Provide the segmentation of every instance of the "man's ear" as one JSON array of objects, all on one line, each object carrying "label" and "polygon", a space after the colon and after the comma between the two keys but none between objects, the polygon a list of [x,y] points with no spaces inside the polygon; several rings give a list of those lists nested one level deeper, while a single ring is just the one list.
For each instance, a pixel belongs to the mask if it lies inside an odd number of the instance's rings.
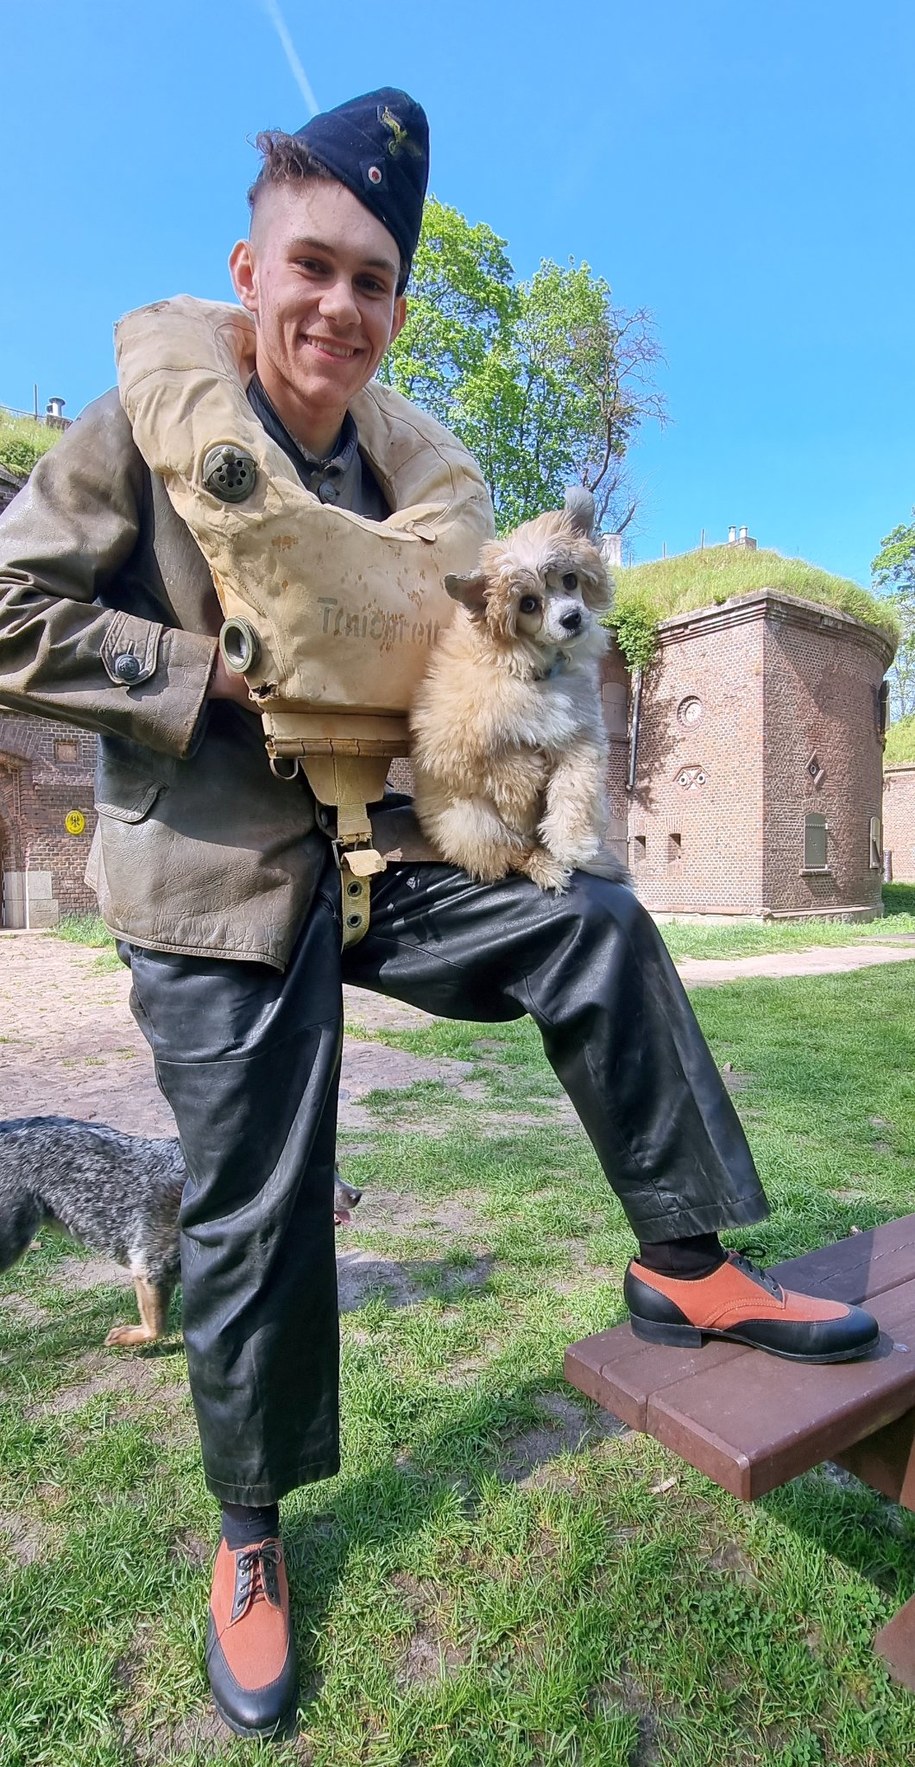
[{"label": "man's ear", "polygon": [[393,311],[392,324],[389,340],[389,345],[394,342],[402,330],[408,315],[408,308],[406,299],[404,295],[400,295],[395,298]]},{"label": "man's ear", "polygon": [[444,578],[444,586],[449,596],[463,605],[474,618],[480,619],[484,617],[486,610],[485,592],[486,588],[486,577],[480,572],[469,575],[447,574]]},{"label": "man's ear", "polygon": [[257,315],[256,271],[253,248],[250,239],[244,239],[237,242],[229,256],[228,265],[234,289],[242,305],[250,312]]}]

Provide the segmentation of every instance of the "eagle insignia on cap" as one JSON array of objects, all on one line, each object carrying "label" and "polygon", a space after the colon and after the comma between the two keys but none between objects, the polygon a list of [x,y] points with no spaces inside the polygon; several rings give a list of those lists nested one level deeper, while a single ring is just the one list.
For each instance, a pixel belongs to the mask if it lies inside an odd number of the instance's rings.
[{"label": "eagle insignia on cap", "polygon": [[380,121],[390,133],[391,138],[387,143],[387,152],[392,157],[398,157],[404,150],[415,157],[421,155],[422,150],[411,140],[408,129],[403,125],[398,117],[386,106],[380,113]]}]

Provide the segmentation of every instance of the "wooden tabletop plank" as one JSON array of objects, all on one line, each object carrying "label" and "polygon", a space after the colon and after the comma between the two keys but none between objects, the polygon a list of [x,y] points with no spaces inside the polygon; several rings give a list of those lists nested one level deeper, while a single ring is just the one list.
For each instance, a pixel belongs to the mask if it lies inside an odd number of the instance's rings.
[{"label": "wooden tabletop plank", "polygon": [[652,1394],[648,1402],[645,1428],[652,1434],[735,1495],[747,1499],[760,1495],[896,1419],[915,1402],[915,1279],[873,1299],[872,1308],[885,1335],[875,1356],[862,1360],[825,1366],[795,1363],[752,1350],[741,1361],[738,1373],[709,1368]]},{"label": "wooden tabletop plank", "polygon": [[[731,1378],[743,1381],[733,1366],[747,1357],[758,1359],[759,1352],[710,1340],[699,1349],[681,1349],[647,1343],[634,1337],[628,1322],[574,1343],[565,1354],[566,1380],[634,1428],[646,1429],[650,1396],[664,1388],[674,1386],[700,1371],[732,1369]],[[773,1273],[784,1286],[858,1305],[915,1276],[915,1213],[773,1267]]]},{"label": "wooden tabletop plank", "polygon": [[868,1300],[915,1276],[915,1213],[852,1236],[772,1267],[772,1273],[782,1285],[852,1304],[866,1304]]},{"label": "wooden tabletop plank", "polygon": [[565,1377],[570,1383],[635,1429],[647,1429],[648,1403],[653,1393],[709,1369],[727,1370],[734,1362],[759,1353],[712,1340],[694,1349],[680,1349],[647,1343],[635,1337],[628,1322],[569,1346],[565,1356]]}]

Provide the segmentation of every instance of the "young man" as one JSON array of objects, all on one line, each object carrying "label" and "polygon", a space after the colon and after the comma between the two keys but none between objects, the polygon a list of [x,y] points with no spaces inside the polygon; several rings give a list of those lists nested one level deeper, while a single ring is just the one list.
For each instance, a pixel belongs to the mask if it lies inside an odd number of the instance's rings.
[{"label": "young man", "polygon": [[[738,1121],[659,937],[629,888],[579,872],[565,895],[541,892],[520,876],[481,886],[417,845],[374,880],[370,931],[340,957],[339,875],[307,789],[273,777],[245,683],[225,670],[215,640],[222,619],[204,557],[142,456],[116,393],[94,404],[41,463],[0,527],[0,696],[7,705],[77,722],[100,733],[96,878],[106,917],[133,972],[132,1002],[176,1118],[190,1175],[182,1206],[183,1325],[207,1482],[224,1512],[211,1599],[207,1663],[217,1709],[242,1734],[273,1735],[296,1709],[296,1674],[277,1503],[294,1486],[338,1470],[336,1285],[331,1201],[343,978],[449,1016],[491,1020],[531,1014],[641,1245],[625,1281],[634,1327],[647,1336],[718,1333],[801,1359],[834,1360],[863,1353],[876,1340],[877,1325],[863,1312],[787,1294],[743,1258],[723,1253],[717,1230],[757,1221],[768,1209]],[[404,290],[420,226],[428,163],[426,116],[405,93],[384,89],[315,118],[294,137],[263,136],[264,166],[251,194],[251,231],[230,257],[235,290],[256,325],[256,371],[246,390],[250,408],[313,496],[381,522],[388,515],[383,462],[363,455],[350,409],[405,321]]]}]

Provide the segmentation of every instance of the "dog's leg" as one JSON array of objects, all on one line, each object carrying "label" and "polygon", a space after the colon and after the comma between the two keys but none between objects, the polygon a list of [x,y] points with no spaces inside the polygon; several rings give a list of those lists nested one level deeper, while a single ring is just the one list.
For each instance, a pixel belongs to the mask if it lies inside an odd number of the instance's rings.
[{"label": "dog's leg", "polygon": [[154,1342],[165,1333],[168,1308],[172,1290],[170,1286],[154,1283],[144,1276],[135,1276],[134,1283],[141,1323],[136,1326],[121,1325],[113,1327],[105,1339],[106,1346],[127,1346]]},{"label": "dog's leg", "polygon": [[480,795],[472,798],[460,798],[440,808],[429,818],[428,827],[436,846],[451,863],[462,867],[472,875],[484,882],[498,881],[516,867],[530,844],[504,823],[492,804]]},{"label": "dog's leg", "polygon": [[606,827],[606,758],[600,744],[582,737],[559,760],[547,786],[545,812],[538,832],[549,851],[567,867],[572,868],[593,858],[600,849]]},{"label": "dog's leg", "polygon": [[532,845],[523,855],[513,862],[513,868],[525,875],[542,890],[552,890],[560,893],[565,889],[571,875],[571,869],[552,853],[546,846]]}]

